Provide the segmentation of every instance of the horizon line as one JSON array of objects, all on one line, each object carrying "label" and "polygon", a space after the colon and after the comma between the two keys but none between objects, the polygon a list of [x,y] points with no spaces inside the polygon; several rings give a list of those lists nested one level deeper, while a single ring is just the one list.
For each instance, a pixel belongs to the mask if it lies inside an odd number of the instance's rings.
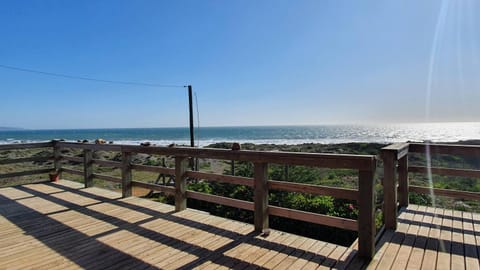
[{"label": "horizon line", "polygon": [[[480,121],[423,121],[421,122],[399,122],[357,123],[350,123],[346,122],[342,123],[334,123],[312,124],[285,124],[263,125],[213,125],[209,126],[195,127],[195,129],[210,128],[237,128],[260,127],[306,127],[329,126],[363,126],[386,125],[406,125],[410,124],[414,125],[423,124],[444,124],[459,123],[480,123]],[[70,128],[32,128],[14,127],[0,126],[0,131],[21,131],[44,130],[104,130],[127,129],[167,129],[182,128],[189,129],[189,126],[174,126],[152,127],[92,127]]]}]

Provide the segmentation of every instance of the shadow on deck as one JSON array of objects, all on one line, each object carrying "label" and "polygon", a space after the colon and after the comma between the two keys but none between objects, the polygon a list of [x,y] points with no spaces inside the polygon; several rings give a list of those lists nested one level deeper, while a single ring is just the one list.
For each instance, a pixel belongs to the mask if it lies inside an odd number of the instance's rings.
[{"label": "shadow on deck", "polygon": [[189,269],[193,268],[206,269],[228,268],[241,269],[314,269],[323,267],[347,268],[357,250],[273,230],[268,236],[261,236],[253,232],[253,225],[226,219],[189,209],[176,213],[173,206],[133,197],[122,199],[120,194],[97,188],[83,188],[80,184],[67,181],[54,183],[31,184],[0,189],[0,268],[66,269],[71,268],[104,269]]}]

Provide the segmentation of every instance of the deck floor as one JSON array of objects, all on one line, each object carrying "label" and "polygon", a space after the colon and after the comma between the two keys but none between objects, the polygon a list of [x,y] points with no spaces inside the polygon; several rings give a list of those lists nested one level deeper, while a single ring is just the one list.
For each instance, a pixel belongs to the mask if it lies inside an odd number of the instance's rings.
[{"label": "deck floor", "polygon": [[[67,181],[53,183],[31,184],[0,189],[0,269],[149,269],[222,269],[226,268],[243,269],[300,269],[345,268],[357,252],[349,248],[277,231],[272,230],[269,236],[264,237],[254,233],[252,225],[218,217],[194,210],[186,210],[175,214],[172,206],[134,197],[122,199],[118,193],[96,188],[83,188],[80,184]],[[455,230],[452,234],[457,237]]]},{"label": "deck floor", "polygon": [[408,207],[400,212],[396,231],[387,231],[382,237],[377,245],[377,252],[367,269],[480,269],[479,259],[480,249],[480,214],[414,205]]}]

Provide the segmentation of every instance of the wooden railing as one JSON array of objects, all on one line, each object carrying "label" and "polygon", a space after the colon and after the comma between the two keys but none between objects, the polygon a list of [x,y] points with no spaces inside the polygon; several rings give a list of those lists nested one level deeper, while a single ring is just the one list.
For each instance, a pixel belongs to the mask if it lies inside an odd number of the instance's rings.
[{"label": "wooden railing", "polygon": [[[86,188],[92,186],[94,178],[121,183],[123,197],[132,196],[132,187],[139,187],[155,190],[174,195],[176,212],[186,209],[188,198],[254,211],[254,227],[256,231],[261,232],[269,228],[269,215],[284,217],[358,232],[358,244],[359,256],[370,259],[374,254],[375,229],[374,178],[376,167],[376,157],[369,155],[348,155],[281,152],[237,151],[232,150],[178,147],[153,147],[122,145],[108,145],[61,142],[57,142],[50,144],[44,144],[40,146],[53,146],[54,150],[55,169],[62,172],[83,176]],[[358,171],[358,190],[271,180],[268,176],[268,164],[300,165],[316,167],[354,169]],[[268,200],[270,190],[277,190],[327,196],[357,201],[359,211],[357,220],[332,216],[269,205]],[[203,158],[233,161],[246,161],[254,163],[254,176],[251,178],[192,171],[188,169],[188,161],[192,158]],[[253,188],[254,193],[252,202],[187,190],[187,178],[200,179],[247,186]],[[170,156],[175,160],[175,168],[132,164],[131,160],[134,153],[139,153]],[[154,172],[173,175],[175,180],[174,187],[135,181],[132,177],[132,170]],[[93,152],[98,150],[120,152],[122,156],[121,162],[93,159]],[[108,166],[121,169],[121,178],[94,173],[93,164]],[[82,157],[65,156],[60,153],[63,148],[80,149],[84,152]],[[66,161],[83,163],[83,171],[62,167],[62,160]],[[11,145],[9,149],[21,149],[23,145]]]},{"label": "wooden railing", "polygon": [[[52,142],[48,142],[44,143],[38,143],[16,144],[8,144],[0,145],[0,151],[20,150],[27,149],[46,148],[50,148],[55,144]],[[51,156],[39,157],[28,157],[24,158],[8,159],[0,160],[0,165],[15,164],[29,162],[42,162],[51,160],[55,159],[54,158],[53,152]],[[50,172],[55,168],[42,168],[44,169],[39,169],[24,171],[19,171],[8,173],[0,174],[0,179],[9,178],[19,177],[23,176],[44,174]]]},{"label": "wooden railing", "polygon": [[383,181],[384,191],[384,205],[385,227],[388,229],[396,229],[397,213],[398,206],[405,207],[409,205],[409,192],[413,192],[423,194],[433,194],[437,196],[443,196],[461,199],[480,200],[480,192],[474,192],[446,189],[442,189],[431,187],[414,186],[409,184],[408,173],[420,173],[449,176],[454,176],[480,178],[480,170],[451,168],[446,168],[423,166],[409,166],[408,161],[408,153],[415,153],[425,155],[426,159],[430,159],[432,156],[440,154],[480,158],[480,146],[444,144],[404,143],[400,144],[393,144],[382,149],[382,155],[384,166],[384,177]]}]

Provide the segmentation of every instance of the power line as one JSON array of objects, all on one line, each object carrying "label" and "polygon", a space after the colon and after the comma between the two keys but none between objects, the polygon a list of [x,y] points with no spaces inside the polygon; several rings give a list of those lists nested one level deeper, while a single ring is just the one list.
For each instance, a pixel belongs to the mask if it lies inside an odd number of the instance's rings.
[{"label": "power line", "polygon": [[137,82],[125,81],[109,80],[99,79],[87,77],[77,76],[64,74],[48,72],[23,68],[11,66],[0,64],[0,68],[18,71],[38,74],[56,77],[60,77],[62,78],[82,80],[95,82],[108,83],[116,84],[131,85],[151,87],[166,88],[182,88],[187,86],[181,85],[157,84],[153,83],[147,83]]}]

